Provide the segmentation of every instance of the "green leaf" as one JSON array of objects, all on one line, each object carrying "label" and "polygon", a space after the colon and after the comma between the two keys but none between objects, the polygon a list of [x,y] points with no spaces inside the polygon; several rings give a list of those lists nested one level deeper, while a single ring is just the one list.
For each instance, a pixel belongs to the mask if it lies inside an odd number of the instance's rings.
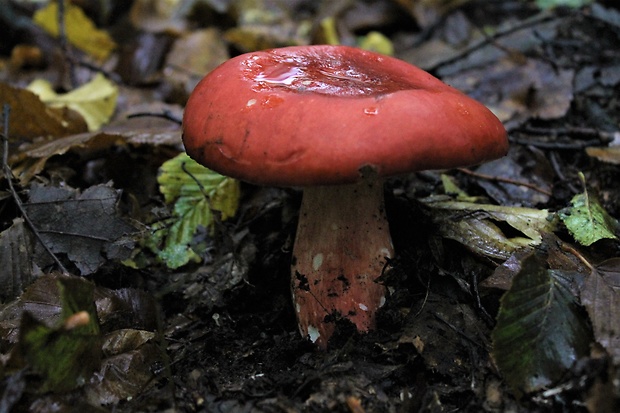
[{"label": "green leaf", "polygon": [[541,261],[533,255],[529,255],[523,261],[520,270],[514,278],[511,289],[502,297],[496,326],[492,334],[494,359],[503,376],[516,393],[536,391],[557,381],[576,360],[588,354],[592,335],[585,315],[570,290],[565,275],[558,271],[547,270]]},{"label": "green leaf", "polygon": [[563,209],[557,213],[575,240],[583,245],[588,246],[602,239],[618,239],[614,232],[618,226],[618,222],[608,214],[600,204],[597,198],[591,194],[585,189],[583,193],[575,195],[572,199],[570,207]]},{"label": "green leaf", "polygon": [[60,325],[51,327],[36,319],[26,311],[23,316],[20,327],[19,349],[22,355],[29,365],[42,379],[39,391],[43,392],[52,391],[56,392],[69,391],[86,383],[94,371],[99,367],[101,360],[101,337],[94,303],[93,284],[83,279],[64,277],[57,280],[62,305]]},{"label": "green leaf", "polygon": [[153,225],[151,238],[147,244],[169,268],[178,268],[193,260],[198,260],[199,256],[193,248],[191,242],[194,235],[199,227],[212,229],[215,222],[213,211],[218,211],[222,220],[232,217],[236,212],[238,205],[240,193],[238,181],[218,174],[202,166],[183,153],[161,165],[158,181],[160,189],[167,203],[174,203],[172,214],[171,218]]},{"label": "green leaf", "polygon": [[536,0],[536,5],[540,8],[544,10],[554,8],[560,6],[578,8],[588,4],[592,3],[592,0]]}]

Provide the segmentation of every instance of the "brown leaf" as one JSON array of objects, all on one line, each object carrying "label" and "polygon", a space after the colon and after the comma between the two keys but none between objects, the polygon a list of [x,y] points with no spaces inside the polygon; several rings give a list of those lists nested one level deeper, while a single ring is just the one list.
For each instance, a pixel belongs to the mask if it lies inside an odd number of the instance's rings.
[{"label": "brown leaf", "polygon": [[[167,56],[164,70],[166,77],[166,81],[172,84],[187,98],[198,82],[202,77],[229,58],[227,47],[221,36],[220,31],[214,28],[210,28],[202,30],[197,30],[176,40]],[[200,49],[200,53],[195,52]]]},{"label": "brown leaf", "polygon": [[[65,154],[70,151],[78,154],[83,157],[108,149],[116,145],[123,145],[130,144],[135,146],[144,145],[158,146],[167,145],[181,148],[181,133],[179,124],[154,116],[149,116],[130,118],[123,116],[116,121],[96,132],[89,132],[66,136],[55,139],[44,139],[31,143],[11,158],[12,168],[13,173],[19,178],[22,185],[26,185],[35,176],[42,172],[47,162],[52,156]],[[180,110],[178,106],[159,104],[135,106],[131,113],[150,113],[155,115],[167,112],[180,119]]]},{"label": "brown leaf", "polygon": [[59,109],[49,108],[33,93],[27,90],[13,87],[0,81],[0,105],[9,104],[11,109],[9,128],[9,137],[13,140],[23,139],[27,140],[42,136],[52,136],[57,137],[84,132],[88,129],[82,117],[67,108]]},{"label": "brown leaf", "polygon": [[34,240],[32,234],[22,218],[18,218],[13,221],[12,226],[6,230],[0,233],[0,261],[2,264],[0,267],[0,285],[2,285],[0,292],[0,302],[6,302],[13,299],[19,295],[25,287],[29,285],[34,278],[34,270],[32,260],[32,255],[34,247]]},{"label": "brown leaf", "polygon": [[[33,186],[30,190],[29,203],[25,205],[26,211],[39,232],[43,241],[55,254],[66,254],[83,275],[95,272],[107,259],[120,260],[128,258],[132,248],[123,248],[118,244],[122,237],[137,230],[121,218],[115,209],[121,193],[104,184],[88,188],[81,193],[68,187],[59,188],[55,187]],[[42,268],[49,263],[49,256],[46,251],[40,249],[35,255],[35,259]]]},{"label": "brown leaf", "polygon": [[581,291],[581,301],[589,315],[593,326],[595,338],[607,351],[613,358],[616,363],[620,362],[620,258],[611,258],[596,266],[590,275],[586,278]]},{"label": "brown leaf", "polygon": [[611,146],[609,147],[590,147],[586,148],[586,153],[591,157],[598,159],[599,161],[608,163],[616,165],[620,165],[620,146]]}]

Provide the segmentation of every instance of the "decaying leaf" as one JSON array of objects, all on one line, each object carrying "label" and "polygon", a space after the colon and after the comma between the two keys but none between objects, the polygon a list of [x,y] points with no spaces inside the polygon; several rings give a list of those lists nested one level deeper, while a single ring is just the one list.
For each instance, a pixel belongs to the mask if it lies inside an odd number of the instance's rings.
[{"label": "decaying leaf", "polygon": [[60,324],[49,326],[42,320],[35,319],[28,311],[22,315],[20,330],[19,347],[21,355],[33,370],[42,376],[43,380],[39,391],[43,392],[52,391],[59,392],[72,390],[82,385],[100,365],[101,356],[100,332],[95,309],[93,293],[94,285],[84,279],[72,277],[60,277],[56,280],[61,306],[61,315]]},{"label": "decaying leaf", "polygon": [[[179,88],[188,96],[202,77],[229,58],[229,53],[226,45],[221,36],[220,31],[214,28],[208,28],[210,29],[198,30],[183,36],[175,41],[172,48],[168,54],[166,60],[165,70],[168,81],[174,84]],[[200,53],[195,52],[200,49]]]},{"label": "decaying leaf", "polygon": [[[601,205],[597,198],[586,189],[583,193],[575,195],[571,201],[571,206],[560,210],[558,214],[575,240],[583,245],[588,246],[602,239],[618,239],[614,232],[619,226],[618,222],[607,213]],[[581,174],[582,180],[585,185],[585,179]]]},{"label": "decaying leaf", "polygon": [[152,235],[149,244],[163,262],[171,268],[177,268],[198,257],[190,244],[198,227],[211,228],[214,223],[213,211],[220,212],[222,220],[232,217],[237,210],[240,193],[238,181],[220,175],[207,169],[196,162],[183,153],[163,164],[158,179],[160,189],[167,203],[174,203],[172,218],[158,223],[152,226]]},{"label": "decaying leaf", "polygon": [[34,93],[25,89],[16,88],[0,82],[0,103],[9,105],[11,109],[9,121],[9,136],[10,140],[29,139],[44,136],[58,137],[87,131],[87,126],[82,118],[66,108],[54,108],[46,106]]},{"label": "decaying leaf", "polygon": [[[599,161],[608,163],[616,165],[620,165],[620,146],[610,146],[608,147],[590,147],[586,148],[586,153],[591,157],[598,159]],[[617,136],[617,140],[620,141],[620,132],[616,132]]]},{"label": "decaying leaf", "polygon": [[590,275],[586,277],[581,290],[581,301],[588,313],[593,326],[595,340],[602,345],[613,358],[615,363],[620,362],[620,258],[611,258],[596,266]]},{"label": "decaying leaf", "polygon": [[[43,377],[43,387],[39,390],[50,390],[56,393],[79,388],[87,395],[89,403],[104,404],[113,403],[133,397],[153,383],[153,366],[164,366],[165,354],[159,342],[159,308],[153,297],[140,290],[130,289],[110,290],[98,287],[82,278],[57,275],[45,275],[36,280],[12,306],[3,308],[0,312],[0,330],[2,343],[5,349],[7,344],[16,345],[21,351],[21,356]],[[33,387],[32,377],[21,377],[19,372],[14,374],[16,380]],[[16,358],[13,364],[21,368],[22,358]]]},{"label": "decaying leaf", "polygon": [[15,298],[28,286],[35,277],[34,266],[32,260],[32,256],[34,249],[34,237],[22,218],[16,218],[11,226],[0,233],[0,269],[0,284],[2,287],[0,290],[0,303],[6,302]]},{"label": "decaying leaf", "polygon": [[[546,210],[540,210],[529,208],[500,206],[467,202],[443,201],[435,201],[431,198],[424,200],[425,205],[430,208],[430,214],[441,235],[461,243],[479,254],[495,258],[506,259],[517,249],[538,245],[542,241],[541,232],[552,232],[555,226],[554,216]],[[510,231],[502,231],[501,226],[510,228]]]},{"label": "decaying leaf", "polygon": [[188,23],[187,16],[196,2],[195,0],[183,1],[155,0],[137,0],[132,3],[130,14],[131,21],[134,27],[149,32],[163,32],[180,33],[186,31]]},{"label": "decaying leaf", "polygon": [[57,94],[54,90],[50,82],[42,79],[37,79],[30,84],[27,89],[39,96],[42,101],[51,107],[58,108],[66,107],[79,113],[84,117],[90,131],[98,130],[102,125],[108,122],[114,112],[118,95],[118,89],[112,82],[105,78],[102,74],[99,73],[94,76],[92,80],[78,88],[65,94]]},{"label": "decaying leaf", "polygon": [[160,342],[159,308],[154,298],[140,290],[132,289],[111,290],[99,289],[96,304],[104,333],[102,346],[103,358],[100,372],[84,387],[89,400],[96,400],[101,404],[115,403],[137,395],[156,382],[152,379],[157,372],[154,368],[165,365],[165,354]]},{"label": "decaying leaf", "polygon": [[[81,8],[65,0],[65,28],[68,41],[75,46],[99,60],[105,60],[115,48],[116,44],[108,34],[104,31],[97,29],[93,22],[85,15]],[[34,14],[33,19],[35,23],[54,36],[58,36],[59,32],[58,23],[58,6],[57,2],[49,2],[47,6],[39,10]]]},{"label": "decaying leaf", "polygon": [[521,262],[520,272],[514,277],[511,288],[502,298],[496,326],[492,333],[493,343],[493,356],[497,365],[508,384],[518,393],[527,393],[541,389],[558,381],[566,371],[580,358],[589,354],[591,335],[589,324],[569,288],[570,275],[559,271],[547,270],[542,262],[534,255],[530,255]]},{"label": "decaying leaf", "polygon": [[57,281],[60,276],[59,274],[43,275],[36,279],[24,292],[18,299],[0,310],[0,338],[4,346],[12,345],[18,342],[19,334],[19,328],[21,317],[24,312],[28,312],[35,320],[44,320],[46,325],[51,326],[58,325],[61,321],[61,301]]},{"label": "decaying leaf", "polygon": [[291,10],[283,3],[261,0],[256,1],[242,1],[237,4],[238,22],[237,26],[226,30],[224,34],[225,39],[239,49],[247,52],[276,47],[309,44],[312,25],[309,21],[305,22],[296,22],[290,14]]},{"label": "decaying leaf", "polygon": [[[99,152],[120,145],[129,145],[138,146],[142,145],[153,146],[164,145],[181,148],[181,134],[180,127],[177,123],[154,116],[128,118],[128,113],[96,132],[82,133],[49,140],[41,140],[32,143],[23,148],[16,156],[11,157],[12,171],[19,179],[22,185],[28,184],[32,178],[41,172],[50,158],[56,155],[62,155],[68,152],[73,152],[87,159],[90,154]],[[180,117],[180,107],[174,105],[154,104],[135,107],[131,113],[169,113]]]},{"label": "decaying leaf", "polygon": [[[88,188],[82,192],[66,187],[55,187],[35,185],[30,190],[29,202],[25,206],[27,212],[47,246],[56,254],[65,254],[73,262],[83,275],[95,272],[107,259],[122,260],[128,257],[133,246],[124,244],[123,237],[136,231],[136,229],[119,216],[116,207],[121,193],[108,185],[99,185]],[[41,248],[34,259],[43,267],[49,262],[49,256]]]}]

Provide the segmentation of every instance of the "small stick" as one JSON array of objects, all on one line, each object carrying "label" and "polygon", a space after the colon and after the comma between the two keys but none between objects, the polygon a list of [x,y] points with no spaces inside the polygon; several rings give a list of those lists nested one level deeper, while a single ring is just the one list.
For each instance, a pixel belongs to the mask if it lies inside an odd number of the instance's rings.
[{"label": "small stick", "polygon": [[58,4],[57,17],[59,43],[62,51],[65,56],[65,59],[68,63],[69,76],[72,88],[77,85],[77,80],[75,76],[74,63],[74,59],[72,55],[70,46],[67,38],[66,31],[65,4],[64,0],[60,0],[56,3]]},{"label": "small stick", "polygon": [[550,191],[528,182],[520,181],[508,178],[484,174],[476,172],[466,168],[457,168],[457,170],[461,172],[474,177],[491,181],[500,182],[518,186],[523,186],[531,189],[551,197],[552,192]]},{"label": "small stick", "polygon": [[2,162],[2,168],[8,184],[11,195],[23,218],[45,250],[51,257],[57,265],[60,270],[65,274],[69,274],[69,272],[66,268],[60,261],[54,253],[44,241],[36,227],[29,217],[18,194],[15,189],[13,183],[13,174],[8,164],[8,154],[9,150],[8,145],[9,128],[10,104],[3,104],[3,131],[1,135],[3,145]]}]

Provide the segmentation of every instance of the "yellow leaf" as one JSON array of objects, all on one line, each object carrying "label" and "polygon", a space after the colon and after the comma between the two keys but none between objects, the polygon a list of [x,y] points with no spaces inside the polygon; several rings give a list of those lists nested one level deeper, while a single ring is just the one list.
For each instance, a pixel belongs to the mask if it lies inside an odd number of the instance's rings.
[{"label": "yellow leaf", "polygon": [[41,79],[37,79],[30,84],[27,89],[38,95],[43,102],[52,107],[61,107],[65,106],[81,114],[86,122],[90,131],[98,130],[102,125],[108,122],[115,110],[118,94],[118,89],[115,84],[110,81],[101,74],[97,74],[91,81],[68,93],[64,94],[58,94],[53,90],[52,86],[48,81]]},{"label": "yellow leaf", "polygon": [[[71,44],[99,60],[105,60],[116,46],[114,42],[107,32],[97,29],[95,25],[84,13],[80,7],[71,4],[65,1],[65,27],[67,38]],[[37,11],[33,17],[34,22],[50,34],[57,37],[59,35],[58,18],[58,6],[56,2],[50,2],[47,6]]]},{"label": "yellow leaf", "polygon": [[392,43],[390,39],[386,36],[379,32],[375,31],[371,31],[366,35],[362,37],[358,40],[358,46],[363,49],[380,53],[387,55],[394,55],[394,48]]}]

